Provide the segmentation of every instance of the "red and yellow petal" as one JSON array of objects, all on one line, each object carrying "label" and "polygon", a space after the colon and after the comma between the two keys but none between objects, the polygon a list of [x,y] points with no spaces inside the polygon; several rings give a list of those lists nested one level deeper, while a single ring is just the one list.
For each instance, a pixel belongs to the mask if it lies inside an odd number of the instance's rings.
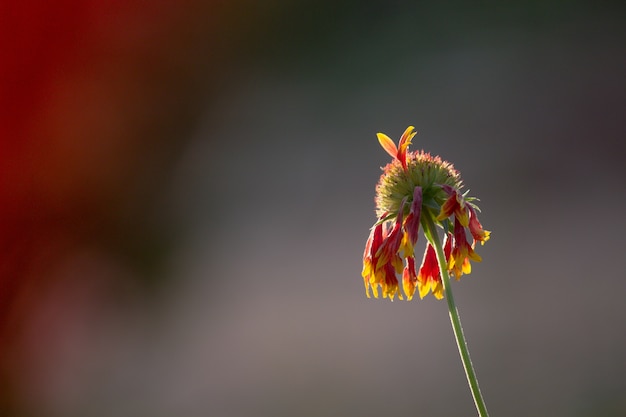
[{"label": "red and yellow petal", "polygon": [[418,239],[421,211],[423,199],[422,192],[422,188],[418,186],[414,188],[413,196],[413,200],[411,204],[410,210],[404,222],[404,229],[411,244],[411,247],[415,245]]},{"label": "red and yellow petal", "polygon": [[417,277],[415,267],[415,260],[413,256],[410,256],[405,259],[407,259],[407,263],[403,271],[403,289],[408,301],[412,299],[416,289]]},{"label": "red and yellow petal", "polygon": [[402,135],[398,145],[397,154],[396,158],[400,161],[406,171],[407,167],[407,161],[406,156],[408,147],[411,143],[412,138],[418,133],[413,131],[416,129],[412,126],[409,126]]},{"label": "red and yellow petal", "polygon": [[399,299],[403,299],[402,295],[399,292],[399,284],[396,275],[396,271],[391,263],[389,263],[384,266],[382,270],[384,275],[384,279],[381,285],[382,285],[383,298],[388,298],[392,301],[397,294]]},{"label": "red and yellow petal", "polygon": [[470,232],[475,240],[480,241],[483,245],[490,237],[490,232],[483,229],[481,224],[478,220],[476,210],[472,207],[468,205],[469,217],[469,228]]},{"label": "red and yellow petal", "polygon": [[377,281],[375,274],[377,272],[375,267],[378,259],[378,253],[383,242],[385,233],[383,223],[379,223],[371,229],[370,234],[366,242],[363,258],[363,265],[362,276],[364,280],[367,298],[370,298],[370,286],[372,289],[376,298],[378,297],[377,292],[377,287],[372,285]]},{"label": "red and yellow petal", "polygon": [[467,227],[469,222],[468,211],[467,206],[462,196],[455,190],[448,186],[443,186],[444,190],[450,194],[449,198],[444,203],[441,208],[440,212],[436,219],[438,222],[448,218],[453,214],[457,220],[458,219],[462,226]]},{"label": "red and yellow petal", "polygon": [[383,133],[377,133],[377,137],[380,144],[383,149],[391,156],[395,159],[397,159],[398,155],[398,149],[393,141],[393,140]]},{"label": "red and yellow petal", "polygon": [[413,137],[418,133],[414,131],[414,126],[409,126],[401,136],[398,146],[393,142],[393,140],[383,133],[377,133],[378,140],[382,148],[393,158],[401,162],[402,165],[405,170],[407,169],[407,151]]},{"label": "red and yellow petal", "polygon": [[402,243],[403,234],[402,229],[402,214],[404,203],[404,199],[402,204],[401,204],[394,226],[390,233],[387,236],[383,237],[383,241],[375,255],[377,256],[376,269],[380,268],[385,264],[391,262],[396,257]]},{"label": "red and yellow petal", "polygon": [[472,260],[478,262],[482,261],[482,258],[474,252],[473,247],[468,243],[465,230],[458,220],[455,220],[454,235],[454,246],[451,253],[448,267],[458,280],[462,274],[469,274],[471,271],[471,265],[469,261]]},{"label": "red and yellow petal", "polygon": [[440,299],[443,295],[442,291],[438,291],[441,284],[441,277],[436,255],[436,253],[430,242],[427,246],[417,279],[418,287],[420,298],[424,298],[428,293],[432,291],[434,296]]}]

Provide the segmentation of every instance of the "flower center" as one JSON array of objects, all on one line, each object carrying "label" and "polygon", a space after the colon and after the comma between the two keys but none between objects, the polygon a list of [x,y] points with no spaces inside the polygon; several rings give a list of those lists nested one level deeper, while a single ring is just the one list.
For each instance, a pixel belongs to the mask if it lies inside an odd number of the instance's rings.
[{"label": "flower center", "polygon": [[[452,164],[428,153],[421,151],[407,153],[407,169],[405,170],[399,160],[395,159],[383,168],[383,172],[376,187],[376,204],[377,216],[381,216],[385,213],[390,213],[389,220],[394,219],[400,208],[400,204],[406,196],[408,203],[412,202],[414,190],[416,186],[422,187],[424,208],[432,207],[436,214],[449,195],[439,187],[446,184],[456,189],[460,189],[462,183],[459,172],[454,169]],[[407,209],[411,205],[407,204]]]}]

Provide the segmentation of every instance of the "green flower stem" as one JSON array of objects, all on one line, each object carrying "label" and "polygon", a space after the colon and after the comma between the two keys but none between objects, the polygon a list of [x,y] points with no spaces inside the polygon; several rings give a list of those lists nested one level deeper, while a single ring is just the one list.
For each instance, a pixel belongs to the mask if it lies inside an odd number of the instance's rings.
[{"label": "green flower stem", "polygon": [[488,417],[486,406],[481,394],[477,378],[472,363],[460,320],[460,316],[456,307],[451,287],[447,266],[447,262],[431,213],[424,213],[424,223],[427,237],[435,249],[440,269],[445,296],[449,310],[449,314],[454,334],[470,388],[478,413],[479,417]]}]

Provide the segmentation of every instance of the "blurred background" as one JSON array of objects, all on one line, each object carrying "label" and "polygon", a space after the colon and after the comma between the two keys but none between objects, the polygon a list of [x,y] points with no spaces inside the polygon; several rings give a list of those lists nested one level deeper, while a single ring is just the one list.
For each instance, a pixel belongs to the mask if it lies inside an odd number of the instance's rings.
[{"label": "blurred background", "polygon": [[0,163],[0,415],[29,417],[142,416],[475,416],[444,303],[430,297],[409,303],[366,299],[360,274],[362,250],[374,217],[374,186],[388,157],[376,142],[376,131],[396,139],[409,124],[421,131],[413,143],[454,163],[472,194],[481,198],[482,222],[493,238],[479,251],[484,261],[453,287],[481,385],[491,416],[626,416],[626,273],[623,267],[626,193],[626,9],[618,2],[513,1],[504,3],[368,1],[124,1],[30,0],[1,6]]}]

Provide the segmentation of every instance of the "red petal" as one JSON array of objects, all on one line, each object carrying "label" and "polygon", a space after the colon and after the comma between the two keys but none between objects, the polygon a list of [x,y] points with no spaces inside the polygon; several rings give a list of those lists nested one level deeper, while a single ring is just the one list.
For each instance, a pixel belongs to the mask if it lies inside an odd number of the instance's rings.
[{"label": "red petal", "polygon": [[404,228],[408,236],[410,243],[414,246],[418,239],[422,202],[422,188],[418,186],[414,188],[413,199],[411,205],[410,212],[405,220],[404,224]]},{"label": "red petal", "polygon": [[405,131],[401,137],[398,147],[397,155],[397,159],[399,159],[403,166],[406,171],[407,167],[407,163],[406,158],[407,149],[410,144],[412,139],[418,132],[413,132],[414,128],[413,126],[409,126]]}]

